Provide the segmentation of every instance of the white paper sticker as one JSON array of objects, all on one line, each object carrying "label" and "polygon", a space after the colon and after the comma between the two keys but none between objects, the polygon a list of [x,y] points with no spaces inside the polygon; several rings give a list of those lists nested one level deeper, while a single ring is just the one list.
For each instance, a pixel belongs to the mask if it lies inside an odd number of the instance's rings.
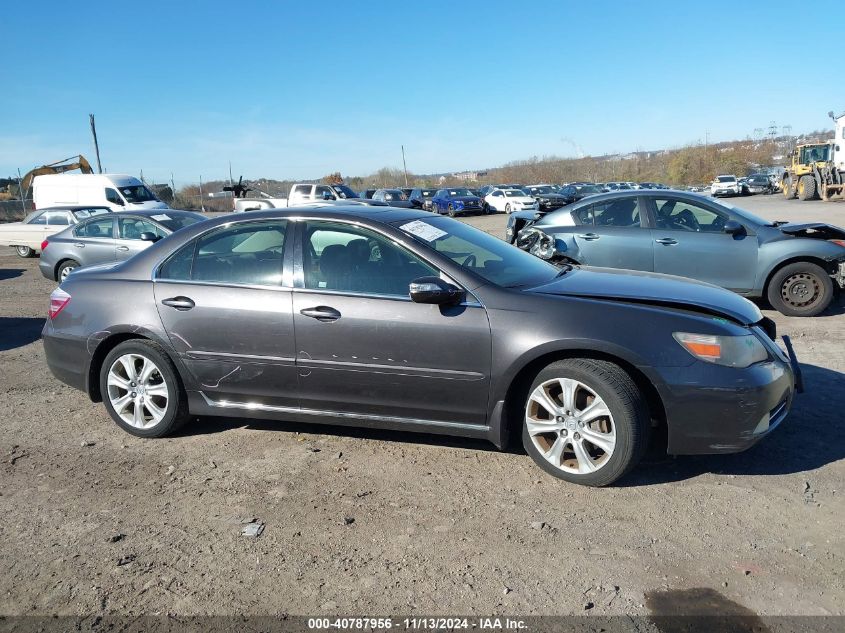
[{"label": "white paper sticker", "polygon": [[151,216],[151,219],[158,221],[165,221],[170,220],[170,216],[163,214],[158,214],[160,215],[155,215]]},{"label": "white paper sticker", "polygon": [[402,225],[400,228],[407,232],[424,240],[431,242],[448,234],[446,232],[423,221],[418,220]]}]

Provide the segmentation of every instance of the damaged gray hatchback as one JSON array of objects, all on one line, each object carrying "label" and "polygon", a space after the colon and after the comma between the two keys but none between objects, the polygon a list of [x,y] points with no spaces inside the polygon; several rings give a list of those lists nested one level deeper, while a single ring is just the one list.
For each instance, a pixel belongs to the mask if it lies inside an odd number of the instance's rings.
[{"label": "damaged gray hatchback", "polygon": [[43,337],[48,365],[56,377],[103,403],[118,426],[139,437],[159,437],[172,433],[195,416],[227,416],[385,428],[483,438],[502,448],[519,435],[527,452],[546,472],[568,481],[597,486],[613,483],[638,462],[655,427],[664,426],[672,454],[739,452],[752,446],[787,417],[799,377],[795,358],[776,344],[774,326],[750,301],[715,286],[667,276],[620,270],[556,267],[458,221],[411,209],[337,207],[276,210],[224,217],[188,227],[123,263],[78,270],[53,292]]}]

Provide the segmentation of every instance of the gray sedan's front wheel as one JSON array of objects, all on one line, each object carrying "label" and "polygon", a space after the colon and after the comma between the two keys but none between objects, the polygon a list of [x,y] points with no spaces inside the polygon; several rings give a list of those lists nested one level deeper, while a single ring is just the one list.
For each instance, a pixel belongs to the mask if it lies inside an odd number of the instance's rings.
[{"label": "gray sedan's front wheel", "polygon": [[645,398],[628,374],[617,365],[606,361],[587,359],[570,359],[550,364],[537,375],[529,390],[525,405],[522,440],[525,450],[542,469],[554,476],[575,483],[591,486],[606,486],[619,479],[640,460],[647,446],[650,421]]},{"label": "gray sedan's front wheel", "polygon": [[160,346],[148,340],[130,340],[116,346],[106,357],[100,370],[100,389],[106,408],[114,421],[128,433],[141,437],[162,437],[173,433],[188,420],[187,400],[175,366]]},{"label": "gray sedan's front wheel", "polygon": [[17,255],[22,258],[31,258],[36,254],[34,249],[26,246],[19,246],[14,247]]}]

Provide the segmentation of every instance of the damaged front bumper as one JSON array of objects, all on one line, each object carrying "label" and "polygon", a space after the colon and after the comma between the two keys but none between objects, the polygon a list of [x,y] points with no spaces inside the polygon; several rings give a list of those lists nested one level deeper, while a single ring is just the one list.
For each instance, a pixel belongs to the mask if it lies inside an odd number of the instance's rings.
[{"label": "damaged front bumper", "polygon": [[840,288],[845,289],[845,261],[840,261],[842,262],[838,262],[833,278]]}]

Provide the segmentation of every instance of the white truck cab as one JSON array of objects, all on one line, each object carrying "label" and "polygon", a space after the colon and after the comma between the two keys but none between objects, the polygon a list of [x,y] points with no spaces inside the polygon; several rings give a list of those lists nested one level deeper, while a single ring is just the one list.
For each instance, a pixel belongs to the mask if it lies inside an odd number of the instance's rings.
[{"label": "white truck cab", "polygon": [[50,174],[35,177],[33,184],[33,202],[36,209],[59,206],[78,205],[87,205],[108,207],[115,211],[130,211],[148,209],[169,208],[167,204],[161,201],[138,179],[128,175],[116,174]]}]

